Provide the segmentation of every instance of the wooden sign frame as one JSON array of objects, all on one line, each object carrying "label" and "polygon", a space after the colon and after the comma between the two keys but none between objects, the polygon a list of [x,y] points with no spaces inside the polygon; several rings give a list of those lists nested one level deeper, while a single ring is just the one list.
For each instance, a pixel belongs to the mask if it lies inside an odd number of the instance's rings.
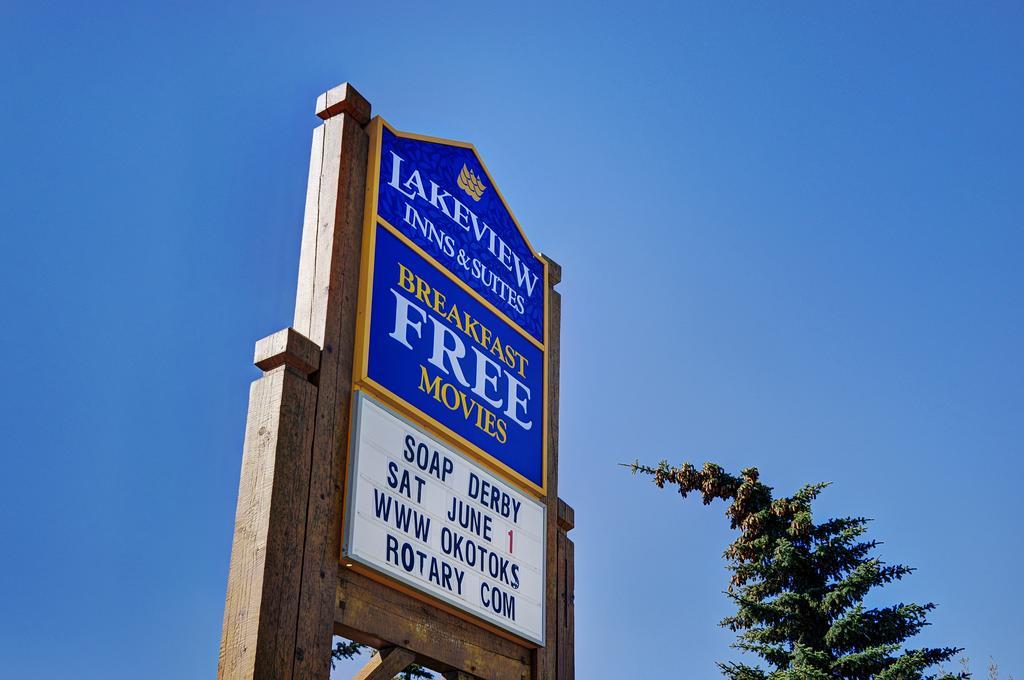
[{"label": "wooden sign frame", "polygon": [[566,536],[574,524],[573,509],[557,497],[560,295],[554,288],[562,277],[559,265],[546,257],[547,326],[546,359],[547,417],[545,491],[540,498],[547,508],[545,583],[545,646],[538,648],[339,564],[353,368],[371,106],[350,84],[343,84],[319,96],[315,113],[324,121],[313,133],[294,320],[293,325],[257,342],[254,362],[265,374],[251,385],[218,672],[220,680],[328,678],[334,633],[383,650],[359,677],[388,678],[412,659],[451,678],[480,678],[490,680],[572,680],[574,676],[573,542]]}]

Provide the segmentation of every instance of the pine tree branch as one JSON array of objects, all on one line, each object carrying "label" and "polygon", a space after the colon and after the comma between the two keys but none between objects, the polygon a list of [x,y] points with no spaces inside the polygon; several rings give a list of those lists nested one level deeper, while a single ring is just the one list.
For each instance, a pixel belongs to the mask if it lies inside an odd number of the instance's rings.
[{"label": "pine tree branch", "polygon": [[[722,620],[721,625],[737,633],[735,647],[766,660],[769,670],[733,662],[718,664],[724,675],[735,680],[926,680],[926,670],[947,661],[960,651],[957,647],[899,651],[925,626],[933,604],[902,604],[867,610],[862,601],[872,590],[911,574],[913,569],[901,564],[889,565],[873,554],[881,543],[863,539],[869,519],[862,517],[831,518],[819,524],[814,521],[813,504],[830,483],[808,484],[789,497],[773,498],[773,489],[761,482],[757,468],[746,468],[737,476],[727,473],[721,466],[707,461],[700,470],[688,463],[673,467],[663,460],[656,467],[636,462],[622,465],[633,473],[649,476],[658,488],[673,484],[682,498],[699,493],[705,506],[718,499],[727,503],[725,514],[739,534],[724,553],[732,575],[726,595],[736,604],[736,613]],[[944,680],[970,676],[942,674]]]}]

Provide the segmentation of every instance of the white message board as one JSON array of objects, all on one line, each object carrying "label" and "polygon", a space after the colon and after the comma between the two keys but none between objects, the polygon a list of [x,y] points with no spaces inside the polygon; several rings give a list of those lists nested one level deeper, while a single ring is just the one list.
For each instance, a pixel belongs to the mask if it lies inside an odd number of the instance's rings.
[{"label": "white message board", "polygon": [[473,461],[359,392],[354,406],[343,559],[370,568],[537,644],[544,645],[544,600],[545,506],[509,485]]}]

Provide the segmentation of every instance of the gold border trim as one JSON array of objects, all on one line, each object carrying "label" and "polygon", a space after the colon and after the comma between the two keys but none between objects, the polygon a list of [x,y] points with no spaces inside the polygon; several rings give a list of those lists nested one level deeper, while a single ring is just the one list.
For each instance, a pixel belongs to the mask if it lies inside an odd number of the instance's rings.
[{"label": "gold border trim", "polygon": [[[467,452],[474,459],[540,498],[547,497],[548,465],[548,395],[549,361],[547,349],[549,329],[549,266],[529,242],[475,148],[472,144],[397,131],[377,115],[369,124],[369,146],[356,324],[356,347],[353,364],[353,393],[364,388],[393,408],[397,408],[434,435]],[[391,232],[433,266],[540,349],[543,355],[542,406],[542,483],[538,485],[442,423],[436,420],[373,380],[368,376],[369,339],[376,233],[378,226]],[[397,136],[435,143],[459,146],[473,151],[531,251],[544,266],[544,345],[539,344],[536,339],[419,247],[378,215],[379,176],[383,126]],[[346,470],[350,458],[346,452]]]},{"label": "gold border trim", "polygon": [[545,344],[539,341],[497,308],[490,302],[481,296],[436,259],[414,242],[399,229],[378,215],[377,220],[378,224],[384,227],[404,244],[468,293],[472,293],[475,300],[481,303],[489,310],[510,326],[532,344],[543,352],[545,348]]},{"label": "gold border trim", "polygon": [[[478,151],[472,143],[398,131],[378,115],[374,120],[380,120],[381,124],[398,137],[439,144],[464,148],[471,150],[491,182],[491,187],[495,190],[513,221],[520,235],[535,258],[543,264],[546,262],[532,245],[497,185]],[[379,151],[379,144],[377,150]]]}]

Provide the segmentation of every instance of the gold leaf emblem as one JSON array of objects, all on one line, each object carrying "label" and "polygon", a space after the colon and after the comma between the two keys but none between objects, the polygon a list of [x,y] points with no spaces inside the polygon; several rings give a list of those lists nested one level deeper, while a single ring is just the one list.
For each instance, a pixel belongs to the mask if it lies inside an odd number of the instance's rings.
[{"label": "gold leaf emblem", "polygon": [[476,201],[479,201],[487,187],[483,184],[473,171],[464,164],[460,172],[457,180],[458,186]]}]

